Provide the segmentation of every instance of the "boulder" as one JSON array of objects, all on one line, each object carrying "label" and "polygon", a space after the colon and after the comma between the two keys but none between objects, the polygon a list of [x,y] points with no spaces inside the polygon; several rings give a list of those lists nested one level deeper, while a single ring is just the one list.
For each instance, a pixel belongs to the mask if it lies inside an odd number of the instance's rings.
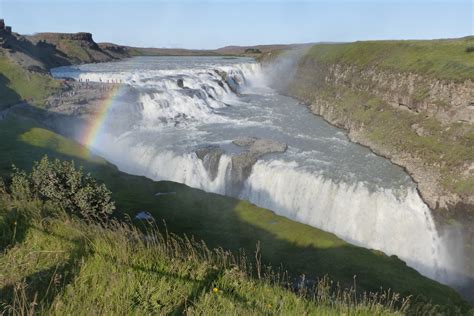
[{"label": "boulder", "polygon": [[205,168],[211,180],[213,180],[217,177],[219,164],[221,156],[224,154],[224,150],[222,150],[219,146],[211,145],[201,148],[197,149],[195,152],[198,158],[202,161]]},{"label": "boulder", "polygon": [[150,221],[154,221],[155,220],[153,216],[147,211],[142,211],[135,215],[135,219],[140,220]]},{"label": "boulder", "polygon": [[247,149],[239,154],[233,155],[231,159],[230,186],[226,189],[227,193],[233,196],[237,196],[239,195],[246,180],[250,175],[254,164],[263,156],[270,153],[281,153],[285,152],[287,148],[287,144],[269,139],[261,139],[253,137],[243,137],[233,141],[232,143],[240,147],[247,147]]},{"label": "boulder", "polygon": [[279,142],[274,140],[268,139],[256,139],[251,145],[249,149],[249,152],[259,157],[265,154],[270,153],[282,153],[286,151],[287,149],[287,144]]},{"label": "boulder", "polygon": [[258,138],[252,137],[242,137],[232,141],[232,143],[238,146],[243,147],[252,145],[257,139]]},{"label": "boulder", "polygon": [[[251,174],[254,165],[263,155],[271,153],[284,153],[288,146],[284,143],[269,139],[261,139],[254,137],[242,137],[231,141],[237,146],[242,147],[242,152],[231,155],[231,163],[230,170],[227,170],[229,178],[226,188],[226,194],[233,196],[238,197],[242,189],[245,182]],[[209,145],[195,150],[196,155],[203,163],[212,181],[217,177],[219,164],[221,158],[225,151],[217,145]]]}]

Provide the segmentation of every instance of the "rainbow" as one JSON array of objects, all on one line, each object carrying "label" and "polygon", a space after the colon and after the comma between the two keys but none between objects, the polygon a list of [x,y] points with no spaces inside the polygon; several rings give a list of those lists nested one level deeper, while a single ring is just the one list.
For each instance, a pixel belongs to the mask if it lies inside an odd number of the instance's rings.
[{"label": "rainbow", "polygon": [[81,132],[79,136],[79,141],[89,149],[94,146],[100,131],[114,104],[115,99],[122,86],[121,84],[114,84],[107,97],[99,104],[99,108],[95,116],[92,118]]}]

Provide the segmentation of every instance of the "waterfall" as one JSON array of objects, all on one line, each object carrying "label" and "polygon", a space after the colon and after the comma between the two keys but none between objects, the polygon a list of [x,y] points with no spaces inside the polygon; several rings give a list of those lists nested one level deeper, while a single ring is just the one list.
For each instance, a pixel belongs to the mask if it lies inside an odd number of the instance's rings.
[{"label": "waterfall", "polygon": [[[396,255],[424,275],[443,282],[449,282],[453,263],[448,254],[448,250],[439,235],[429,209],[423,202],[413,187],[402,193],[389,189],[383,189],[372,191],[363,183],[352,184],[336,183],[320,175],[296,168],[295,164],[274,160],[256,162],[239,198],[248,200],[256,205],[273,210],[278,214],[299,222],[310,225],[335,234],[347,241],[357,245],[383,251],[389,255]],[[161,151],[143,144],[135,144],[130,140],[115,143],[117,151],[109,150],[101,154],[113,162],[118,164],[123,171],[157,180],[165,179],[186,184],[193,187],[220,194],[228,194],[231,158],[224,154],[219,162],[215,179],[211,178],[202,161],[193,153],[184,153],[178,154],[172,151]],[[125,154],[122,148],[128,148]]]},{"label": "waterfall", "polygon": [[260,206],[271,209],[280,215],[334,233],[343,239],[357,245],[384,251],[387,255],[396,255],[423,274],[436,280],[447,280],[447,271],[450,263],[446,255],[446,250],[438,234],[429,209],[420,198],[415,189],[411,188],[402,194],[389,189],[382,189],[372,192],[362,183],[352,184],[336,183],[319,175],[295,169],[295,167],[278,161],[256,163],[241,196]]},{"label": "waterfall", "polygon": [[[262,131],[271,137],[280,137],[286,141],[293,141],[290,136],[277,134],[285,125],[294,124],[295,129],[302,127],[310,115],[298,108],[288,110],[283,106],[280,111],[301,111],[294,123],[282,114],[279,118],[272,105],[265,109],[250,97],[244,97],[250,88],[266,88],[266,77],[256,62],[209,63],[204,65],[182,67],[175,59],[165,59],[169,63],[177,63],[176,69],[163,64],[155,69],[145,63],[140,71],[135,63],[127,64],[113,63],[103,69],[96,65],[59,69],[54,75],[85,81],[108,82],[120,82],[135,90],[137,97],[133,106],[125,102],[118,106],[129,107],[139,111],[139,118],[132,118],[134,128],[118,135],[113,128],[106,129],[98,136],[96,152],[116,165],[123,171],[157,180],[170,180],[215,193],[230,195],[232,160],[233,151],[240,150],[231,146],[232,137],[250,132]],[[333,233],[354,244],[383,251],[389,255],[396,255],[424,275],[445,283],[452,283],[454,276],[462,270],[447,242],[438,232],[430,211],[419,196],[413,183],[403,171],[387,171],[383,168],[371,167],[372,163],[390,165],[380,157],[372,157],[368,163],[354,153],[355,160],[363,160],[364,172],[375,179],[371,185],[371,179],[348,181],[347,177],[336,175],[345,165],[337,165],[338,157],[329,159],[334,168],[328,170],[316,163],[328,155],[345,155],[343,149],[360,148],[335,134],[335,128],[324,125],[316,133],[302,129],[298,142],[288,144],[291,150],[282,156],[265,157],[254,164],[237,197],[248,200],[256,205],[270,209],[283,216]],[[212,172],[196,154],[196,149],[207,144],[216,144],[228,150],[215,159],[216,163]],[[265,116],[248,124],[248,119],[264,110],[269,110],[271,121]],[[279,97],[273,93],[254,97],[266,100]],[[115,119],[113,113],[104,124],[112,126]],[[307,158],[301,159],[294,153],[303,152]],[[378,177],[380,172],[387,172],[382,181]],[[400,180],[394,181],[391,176],[396,172]],[[318,150],[327,153],[317,157]],[[120,110],[115,115],[125,115]],[[321,133],[332,134],[326,138]],[[323,140],[330,145],[321,145]],[[304,164],[313,164],[311,168]]]}]

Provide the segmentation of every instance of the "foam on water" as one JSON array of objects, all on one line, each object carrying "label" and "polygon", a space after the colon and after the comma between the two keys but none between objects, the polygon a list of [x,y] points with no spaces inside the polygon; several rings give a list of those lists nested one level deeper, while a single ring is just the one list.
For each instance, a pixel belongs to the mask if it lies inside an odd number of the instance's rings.
[{"label": "foam on water", "polygon": [[[137,103],[141,110],[144,125],[152,126],[156,124],[165,125],[175,125],[197,121],[201,123],[220,122],[228,121],[225,117],[216,114],[216,109],[226,108],[228,102],[237,102],[236,93],[240,92],[242,87],[249,85],[261,85],[263,78],[259,65],[255,63],[238,63],[231,66],[211,65],[189,69],[161,69],[137,71],[133,72],[117,71],[112,69],[84,72],[75,67],[63,67],[53,70],[53,76],[64,78],[71,78],[84,82],[118,83],[128,85],[138,90],[139,95]],[[182,80],[183,87],[178,86],[178,80]],[[88,65],[84,66],[88,70]]]},{"label": "foam on water", "polygon": [[335,233],[340,237],[357,245],[380,250],[390,255],[397,255],[423,274],[432,278],[446,281],[450,262],[445,256],[446,250],[437,233],[430,211],[420,198],[414,188],[410,188],[402,194],[391,189],[368,190],[364,183],[350,184],[334,182],[325,178],[279,161],[261,161],[255,165],[243,191],[242,196],[258,205],[274,210],[279,214],[294,220]]}]

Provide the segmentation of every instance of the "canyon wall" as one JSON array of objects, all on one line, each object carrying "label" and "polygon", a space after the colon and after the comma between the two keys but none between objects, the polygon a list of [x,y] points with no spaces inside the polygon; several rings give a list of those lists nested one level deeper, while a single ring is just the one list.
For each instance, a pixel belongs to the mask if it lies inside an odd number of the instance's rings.
[{"label": "canyon wall", "polygon": [[[275,84],[279,90],[304,102],[313,113],[321,116],[331,123],[348,131],[348,135],[353,141],[369,147],[376,153],[405,168],[418,185],[419,192],[425,202],[432,210],[439,230],[447,235],[463,235],[466,258],[466,279],[472,287],[474,239],[474,67],[467,70],[462,76],[440,75],[427,71],[410,71],[405,67],[387,67],[376,59],[370,60],[374,53],[363,61],[355,60],[352,64],[346,53],[360,43],[342,45],[336,44],[332,45],[329,58],[326,50],[316,47],[299,54],[280,53],[278,57],[266,56],[261,61],[272,69],[279,64],[291,65],[292,69],[282,69],[274,76],[290,83],[283,86]],[[423,59],[423,50],[417,58]],[[287,78],[291,73],[291,81]],[[333,57],[338,54],[343,57]]]}]

